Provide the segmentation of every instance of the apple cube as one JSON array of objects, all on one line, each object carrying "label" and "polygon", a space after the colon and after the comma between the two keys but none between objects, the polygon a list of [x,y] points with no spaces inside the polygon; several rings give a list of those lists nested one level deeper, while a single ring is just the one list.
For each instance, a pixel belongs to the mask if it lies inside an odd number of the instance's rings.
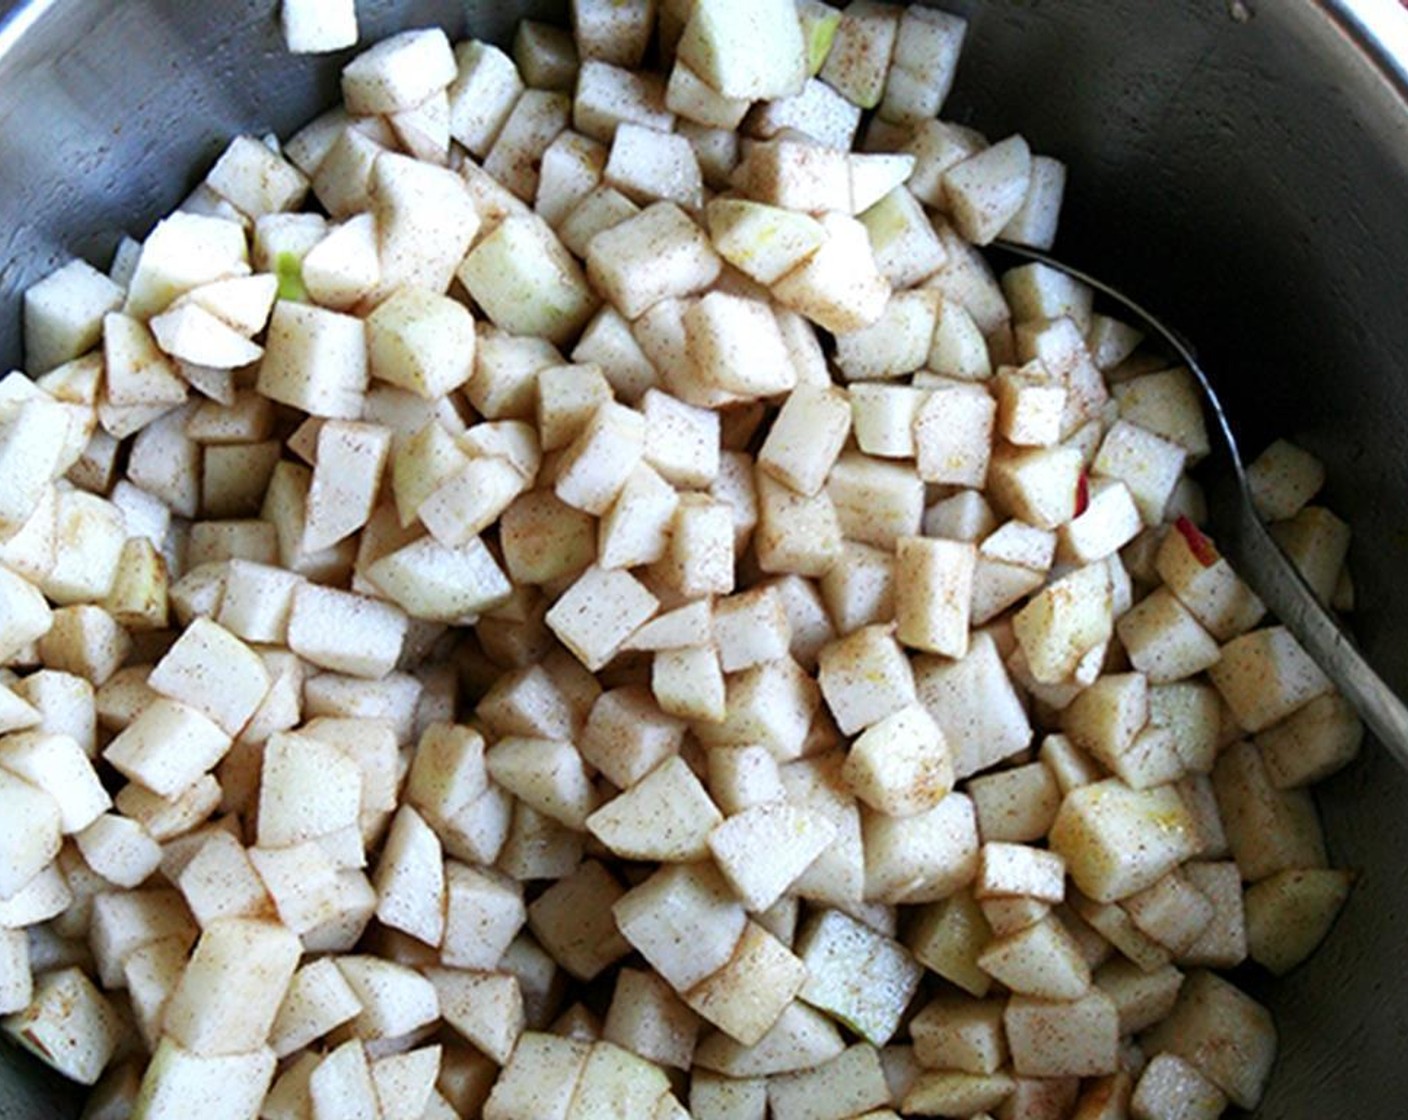
[{"label": "apple cube", "polygon": [[917,534],[922,525],[924,493],[923,482],[915,473],[900,464],[870,458],[853,451],[843,453],[833,466],[827,481],[827,492],[834,506],[841,531],[848,540],[872,545],[890,552],[895,550],[899,541]]},{"label": "apple cube", "polygon": [[712,647],[698,646],[657,651],[652,661],[651,692],[663,712],[678,718],[721,722],[726,714],[726,685],[716,652]]},{"label": "apple cube", "polygon": [[989,244],[1019,211],[1028,193],[1031,170],[1031,152],[1024,138],[1014,135],[955,164],[942,174],[944,201],[959,233],[974,245]]},{"label": "apple cube", "polygon": [[356,419],[360,416],[368,377],[366,333],[362,320],[325,309],[281,300],[274,306],[265,353],[259,370],[258,391],[266,397],[326,418]]},{"label": "apple cube", "polygon": [[609,144],[619,124],[626,121],[665,132],[670,131],[675,118],[665,105],[665,83],[658,75],[625,69],[601,60],[588,58],[581,63],[571,107],[573,127],[579,132],[604,144]]},{"label": "apple cube", "polygon": [[1027,897],[1050,903],[1060,902],[1064,895],[1065,865],[1059,854],[1021,844],[1006,842],[986,842],[981,849],[977,879],[974,886],[974,896],[980,900],[1002,897]]},{"label": "apple cube", "polygon": [[1104,479],[1087,481],[1086,507],[1059,528],[1062,554],[1080,563],[1091,563],[1120,549],[1138,536],[1143,526],[1139,511],[1127,487],[1122,483]]},{"label": "apple cube", "polygon": [[904,537],[899,540],[896,558],[896,610],[899,638],[906,646],[961,659],[968,650],[968,632],[977,551],[969,543],[917,537]]},{"label": "apple cube", "polygon": [[1115,778],[1072,789],[1066,796],[1050,834],[1051,849],[1064,858],[1074,883],[1084,893],[1099,902],[1122,899],[1153,884],[1195,852],[1192,819],[1176,791],[1169,785],[1141,791],[1132,790]]},{"label": "apple cube", "polygon": [[[920,477],[926,481],[981,488],[988,477],[993,433],[997,410],[997,404],[983,387],[949,382],[932,389],[914,420],[914,437]],[[1041,520],[1028,517],[1034,524],[1043,525]]]},{"label": "apple cube", "polygon": [[[787,797],[778,761],[762,746],[718,747],[708,752],[708,785],[712,799],[729,818],[755,807],[785,801]],[[751,828],[776,818],[784,818],[790,815],[779,811],[755,818],[748,827],[736,830],[745,838]],[[721,843],[732,833],[719,834]]]},{"label": "apple cube", "polygon": [[124,312],[138,318],[147,318],[165,309],[179,296],[203,284],[248,273],[248,247],[243,227],[238,222],[200,215],[177,212],[159,222],[143,243],[130,281]]},{"label": "apple cube", "polygon": [[371,679],[383,678],[394,668],[402,650],[408,625],[407,617],[399,608],[371,598],[309,583],[295,589],[289,620],[288,641],[291,649],[312,663],[334,671]]},{"label": "apple cube", "polygon": [[24,929],[5,929],[0,932],[0,1016],[22,1011],[31,1003],[33,996],[33,986],[28,935]]},{"label": "apple cube", "polygon": [[735,813],[712,830],[707,846],[724,875],[749,910],[757,914],[770,908],[833,841],[838,830],[824,814],[784,801],[770,801],[740,806],[735,798]]},{"label": "apple cube", "polygon": [[819,248],[825,237],[825,230],[814,218],[794,211],[745,199],[717,198],[709,202],[706,213],[709,235],[715,248],[725,260],[762,284],[772,284],[800,265]]},{"label": "apple cube", "polygon": [[276,1063],[275,1054],[265,1046],[243,1054],[203,1056],[192,1054],[169,1036],[160,1042],[144,1075],[134,1107],[135,1114],[158,1120],[170,1120],[189,1115],[192,1107],[213,1119],[236,1120],[256,1114],[273,1079]]},{"label": "apple cube", "polygon": [[1020,1076],[1039,1077],[1094,1076],[1115,1072],[1118,1062],[1118,1013],[1113,1001],[1098,988],[1092,988],[1086,995],[1072,1002],[1055,1002],[1022,995],[1013,995],[1004,1013],[1004,1022],[1015,1070]]},{"label": "apple cube", "polygon": [[609,571],[596,567],[587,569],[546,615],[547,624],[564,644],[592,671],[599,669],[613,657],[627,638],[658,611],[659,601],[637,580],[624,570]]},{"label": "apple cube", "polygon": [[862,109],[873,109],[879,105],[884,91],[901,19],[901,11],[896,5],[859,0],[845,7],[832,45],[820,73],[821,78]]},{"label": "apple cube", "polygon": [[629,67],[640,65],[649,41],[655,18],[655,5],[643,1],[620,4],[606,0],[577,0],[572,6],[573,32],[579,54],[584,58],[600,58],[617,65]]},{"label": "apple cube", "polygon": [[999,446],[993,454],[987,477],[987,486],[996,505],[1014,517],[1045,529],[1057,529],[1075,516],[1083,464],[1079,449],[1063,446],[1044,448],[1020,448]]},{"label": "apple cube", "polygon": [[773,1077],[768,1083],[768,1100],[771,1116],[778,1120],[804,1120],[808,1117],[836,1118],[869,1115],[869,1109],[889,1103],[890,1095],[877,1048],[860,1042],[829,1060],[806,1069]]},{"label": "apple cube", "polygon": [[1055,769],[1046,762],[1044,744],[1043,760],[975,778],[969,782],[967,789],[974,804],[980,834],[985,842],[999,841],[1029,843],[1046,835],[1059,809],[1063,791]]},{"label": "apple cube", "polygon": [[715,290],[702,298],[683,315],[686,343],[696,378],[708,387],[728,395],[729,399],[748,399],[781,393],[796,386],[796,377],[776,315],[767,303]]},{"label": "apple cube", "polygon": [[999,236],[1005,240],[1043,250],[1049,250],[1055,241],[1065,189],[1067,171],[1065,163],[1047,156],[1033,155],[1028,188],[1021,206],[1003,228]]},{"label": "apple cube", "polygon": [[836,910],[826,910],[811,920],[800,931],[796,950],[808,973],[801,994],[802,1000],[830,1014],[875,1045],[885,1045],[898,1029],[899,1021],[914,994],[923,970],[903,946]]},{"label": "apple cube", "polygon": [[1107,433],[1092,465],[1093,474],[1120,480],[1127,486],[1146,524],[1153,525],[1160,523],[1188,457],[1186,450],[1166,438],[1127,420],[1119,420]]},{"label": "apple cube", "polygon": [[104,757],[126,776],[167,797],[175,797],[217,764],[230,748],[231,739],[219,725],[190,705],[159,697],[145,708],[135,720],[115,738],[104,753]]},{"label": "apple cube", "polygon": [[1196,944],[1211,922],[1215,912],[1213,905],[1190,881],[1176,871],[1172,871],[1151,886],[1126,898],[1121,903],[1139,930],[1168,949],[1176,956],[1182,956]]},{"label": "apple cube", "polygon": [[1252,743],[1238,742],[1224,749],[1213,772],[1213,784],[1230,848],[1245,879],[1255,882],[1283,870],[1324,868],[1327,864],[1324,843],[1314,802],[1307,791],[1300,789],[1278,789],[1272,784],[1260,753]]},{"label": "apple cube", "polygon": [[892,816],[909,816],[932,809],[948,794],[954,784],[951,752],[941,730],[921,705],[911,704],[874,723],[856,739],[847,757],[843,773],[856,796],[877,810]]},{"label": "apple cube", "polygon": [[575,337],[597,306],[580,268],[545,222],[535,217],[511,217],[503,222],[471,251],[457,272],[469,293],[498,327],[515,334],[539,336],[559,344]]},{"label": "apple cube", "polygon": [[1317,869],[1280,871],[1248,888],[1245,895],[1247,941],[1251,957],[1277,975],[1284,975],[1306,959],[1325,938],[1350,892],[1354,875],[1346,871]]},{"label": "apple cube", "polygon": [[533,20],[523,20],[518,26],[513,43],[514,59],[525,81],[531,88],[566,92],[571,92],[580,62],[572,35],[564,28]]},{"label": "apple cube", "polygon": [[637,203],[644,205],[656,201],[668,201],[695,211],[703,205],[703,181],[694,149],[686,138],[623,121],[616,129],[603,175],[603,181]]},{"label": "apple cube", "polygon": [[762,4],[747,4],[734,0],[706,0],[693,6],[676,48],[677,58],[696,72],[710,86],[725,96],[765,100],[798,93],[806,76],[806,53],[801,22],[793,5],[782,0],[770,0]]},{"label": "apple cube", "polygon": [[703,1039],[695,1052],[696,1069],[710,1070],[739,1078],[760,1077],[812,1068],[840,1055],[846,1049],[839,1032],[829,1019],[800,1002],[793,1002],[784,1011],[772,1029],[756,1046],[744,1047],[720,1031]]},{"label": "apple cube", "polygon": [[1113,631],[1113,606],[1111,600],[1109,571],[1104,564],[1096,563],[1079,569],[1053,582],[1032,598],[1013,618],[1013,632],[1034,678],[1041,683],[1056,683],[1070,678],[1083,657],[1109,639]]},{"label": "apple cube", "polygon": [[518,977],[508,972],[470,972],[453,969],[432,968],[425,971],[435,988],[442,1018],[459,1034],[496,1062],[507,1062],[524,1028],[524,1007]]},{"label": "apple cube", "polygon": [[433,93],[449,84],[456,76],[456,66],[449,42],[439,28],[407,32],[387,38],[357,56],[343,69],[342,88],[344,101],[350,112],[365,114],[393,112],[418,105]]},{"label": "apple cube", "polygon": [[93,1085],[116,1052],[122,1039],[123,1026],[116,1010],[78,967],[69,967],[46,973],[37,979],[30,1002],[24,1009],[6,1017],[0,1026],[11,1039],[72,1080],[85,1085]]},{"label": "apple cube", "polygon": [[1227,1105],[1227,1098],[1220,1089],[1201,1074],[1196,1067],[1170,1052],[1154,1055],[1139,1077],[1130,1105],[1133,1115],[1152,1119],[1175,1116],[1185,1117],[1189,1120],[1213,1120],[1223,1114]]},{"label": "apple cube", "polygon": [[190,1053],[206,1057],[248,1053],[264,1045],[296,969],[302,947],[296,935],[278,923],[237,918],[216,920],[204,930],[163,1016],[165,1032]]},{"label": "apple cube", "polygon": [[911,1020],[910,1031],[914,1046],[914,1057],[921,1066],[932,1069],[953,1070],[974,1074],[990,1075],[996,1073],[1007,1061],[1007,1048],[1002,1026],[1003,1001],[999,1000],[979,1000],[964,996],[944,995],[930,1002]]},{"label": "apple cube", "polygon": [[1248,480],[1258,512],[1269,521],[1285,520],[1295,516],[1320,490],[1324,483],[1325,473],[1323,465],[1307,451],[1285,440],[1277,440],[1267,447],[1248,467]]},{"label": "apple cube", "polygon": [[445,934],[441,946],[441,958],[446,965],[458,968],[486,969],[499,961],[526,919],[521,889],[496,875],[450,861],[445,868],[446,890]]},{"label": "apple cube", "polygon": [[845,152],[815,143],[806,137],[791,138],[784,134],[777,139],[757,142],[747,149],[743,159],[731,177],[735,186],[752,200],[794,211],[819,215],[828,212],[844,215],[852,212],[849,163]]},{"label": "apple cube", "polygon": [[1027,747],[1031,740],[1031,728],[1008,673],[998,654],[996,645],[987,633],[973,634],[966,656],[956,662],[936,657],[918,658],[915,663],[916,695],[940,727],[953,753],[955,777],[961,780]]},{"label": "apple cube", "polygon": [[1155,564],[1158,575],[1205,628],[1220,642],[1229,641],[1254,627],[1266,611],[1260,601],[1238,578],[1228,562],[1217,553],[1210,540],[1189,522],[1179,522],[1174,531],[1165,534],[1156,554]]},{"label": "apple cube", "polygon": [[1118,621],[1116,631],[1134,666],[1144,672],[1153,683],[1165,683],[1190,677],[1215,664],[1221,656],[1216,643],[1170,591],[1161,587],[1139,603]]},{"label": "apple cube", "polygon": [[1009,1074],[1000,1072],[989,1075],[947,1071],[921,1072],[900,1103],[907,1113],[923,1115],[970,1115],[976,1118],[989,1116],[987,1109],[994,1109],[1012,1096],[1017,1084]]},{"label": "apple cube", "polygon": [[568,1120],[568,1110],[592,1048],[590,1044],[529,1031],[522,1036],[484,1106],[485,1120]]},{"label": "apple cube", "polygon": [[1221,1090],[1239,1107],[1254,1109],[1259,1102],[1269,1076],[1276,1046],[1276,1032],[1268,1011],[1227,981],[1202,970],[1189,974],[1172,1014],[1146,1036],[1145,1044],[1152,1050],[1164,1050],[1184,1060]]},{"label": "apple cube", "polygon": [[907,658],[886,626],[870,626],[857,631],[824,647],[820,652],[818,680],[822,694],[844,734],[852,734],[876,723],[914,702],[913,678]]},{"label": "apple cube", "polygon": [[705,857],[710,837],[723,818],[690,768],[675,754],[640,781],[595,811],[586,821],[587,830],[616,855],[628,859],[667,862],[685,862]]},{"label": "apple cube", "polygon": [[461,304],[434,292],[405,286],[391,295],[366,320],[371,376],[432,399],[443,396],[464,383],[473,372],[475,337],[473,318]]},{"label": "apple cube", "polygon": [[702,723],[693,730],[707,747],[755,744],[763,746],[781,760],[800,757],[820,701],[819,690],[811,677],[789,658],[759,665],[732,675],[728,680],[725,710],[718,721]]},{"label": "apple cube", "polygon": [[1259,734],[1255,740],[1272,783],[1281,789],[1298,788],[1321,780],[1346,765],[1356,757],[1364,734],[1363,725],[1350,705],[1334,692],[1315,699],[1295,713]]},{"label": "apple cube", "polygon": [[456,45],[454,52],[459,72],[448,89],[451,135],[480,160],[487,155],[524,88],[523,82],[513,61],[496,46],[477,40],[469,40]]},{"label": "apple cube", "polygon": [[358,28],[354,3],[337,0],[331,3],[308,0],[284,0],[280,11],[286,49],[293,53],[323,53],[341,50],[355,45],[358,39]]},{"label": "apple cube", "polygon": [[667,866],[619,899],[611,909],[620,932],[677,991],[685,992],[726,965],[733,956],[746,925],[746,915],[722,877],[708,863]]},{"label": "apple cube", "polygon": [[853,427],[856,441],[861,450],[868,455],[890,458],[912,458],[915,454],[914,421],[927,396],[924,391],[909,386],[867,383],[849,386],[849,394],[853,415]]},{"label": "apple cube", "polygon": [[250,218],[256,219],[267,214],[295,210],[300,206],[308,190],[308,180],[301,171],[253,136],[238,136],[230,143],[207,175],[205,184]]},{"label": "apple cube", "polygon": [[271,899],[240,841],[224,832],[214,832],[200,843],[200,847],[177,876],[177,883],[192,913],[203,929],[224,918],[262,918],[271,911]]},{"label": "apple cube", "polygon": [[1257,630],[1234,639],[1222,647],[1220,659],[1209,670],[1209,675],[1233,713],[1239,725],[1251,732],[1261,731],[1290,715],[1330,689],[1329,681],[1285,627],[1275,626]]},{"label": "apple cube", "polygon": [[705,234],[682,209],[670,202],[657,202],[639,213],[595,235],[586,247],[587,274],[592,284],[627,318],[634,320],[663,299],[688,295],[706,288],[716,280],[722,263]]},{"label": "apple cube", "polygon": [[783,944],[757,924],[748,922],[733,955],[725,966],[683,994],[684,1001],[704,1019],[716,1025],[732,1038],[746,1046],[756,1044],[762,1040],[797,994],[806,979],[805,967]]},{"label": "apple cube", "polygon": [[925,364],[933,337],[937,303],[932,294],[922,291],[893,293],[878,320],[860,329],[838,335],[835,360],[848,381],[893,378],[912,373]]},{"label": "apple cube", "polygon": [[907,7],[900,19],[889,70],[879,111],[881,119],[904,124],[917,123],[935,118],[944,104],[953,81],[967,26],[962,18],[934,9]]},{"label": "apple cube", "polygon": [[36,378],[78,357],[95,346],[101,338],[105,316],[121,307],[125,297],[123,290],[107,277],[82,260],[72,260],[29,287],[24,297],[24,322],[26,371]]},{"label": "apple cube", "polygon": [[842,558],[821,580],[821,592],[826,611],[830,614],[840,632],[846,634],[893,617],[894,605],[895,563],[893,555],[870,545],[847,541],[843,543]]},{"label": "apple cube", "polygon": [[633,785],[681,747],[685,729],[680,721],[662,712],[646,689],[633,687],[604,691],[593,705],[585,727],[578,740],[579,749],[585,759],[621,789]]},{"label": "apple cube", "polygon": [[559,133],[543,153],[534,202],[534,210],[555,229],[559,228],[581,201],[600,186],[608,154],[606,146],[593,139],[581,135],[569,129]]},{"label": "apple cube", "polygon": [[623,967],[617,975],[612,999],[602,1029],[602,1038],[657,1064],[689,1070],[700,1027],[700,1019],[665,982],[651,972]]},{"label": "apple cube", "polygon": [[698,1120],[765,1120],[767,1107],[767,1081],[762,1078],[734,1078],[696,1068],[691,1074],[689,1100],[690,1113]]},{"label": "apple cube", "polygon": [[1014,993],[1023,996],[1059,1001],[1079,1000],[1090,990],[1091,980],[1090,970],[1077,945],[1058,918],[1048,917],[1012,934],[990,942],[977,959],[978,966]]},{"label": "apple cube", "polygon": [[844,213],[826,212],[818,218],[826,233],[826,239],[813,255],[774,285],[773,292],[779,302],[833,333],[853,332],[873,324],[882,316],[889,300],[890,284],[879,271],[866,227]]}]

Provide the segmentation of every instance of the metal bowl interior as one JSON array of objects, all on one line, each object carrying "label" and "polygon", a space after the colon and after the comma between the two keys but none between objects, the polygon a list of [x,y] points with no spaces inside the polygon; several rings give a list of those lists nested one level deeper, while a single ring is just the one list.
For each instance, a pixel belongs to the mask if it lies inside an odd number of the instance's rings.
[{"label": "metal bowl interior", "polygon": [[[1307,0],[1160,0],[950,0],[973,23],[959,81],[944,114],[999,136],[1019,129],[1037,149],[1067,160],[1072,171],[1059,249],[1069,260],[1123,287],[1197,341],[1252,449],[1276,433],[1301,439],[1329,465],[1328,503],[1355,526],[1356,628],[1370,658],[1401,693],[1408,689],[1408,598],[1394,592],[1408,552],[1408,458],[1401,449],[1408,422],[1408,301],[1403,301],[1398,263],[1408,260],[1408,102],[1401,69],[1338,3]],[[263,0],[190,5],[179,0],[38,0],[1,8],[0,105],[0,362],[20,362],[18,299],[26,285],[74,254],[105,266],[121,232],[140,236],[194,184],[233,133],[271,129],[283,135],[334,100],[341,57],[297,58],[282,52],[273,4]],[[1325,946],[1309,964],[1275,985],[1251,981],[1276,1012],[1283,1047],[1262,1116],[1400,1115],[1408,1100],[1408,992],[1397,969],[1408,897],[1397,854],[1408,850],[1408,778],[1370,745],[1361,761],[1323,787],[1319,797],[1334,860],[1361,871],[1357,891]],[[366,42],[400,27],[431,23],[505,42],[517,18],[559,16],[566,4],[367,0],[358,6]],[[0,1117],[11,1120],[76,1116],[81,1099],[9,1049],[0,1047]]]}]

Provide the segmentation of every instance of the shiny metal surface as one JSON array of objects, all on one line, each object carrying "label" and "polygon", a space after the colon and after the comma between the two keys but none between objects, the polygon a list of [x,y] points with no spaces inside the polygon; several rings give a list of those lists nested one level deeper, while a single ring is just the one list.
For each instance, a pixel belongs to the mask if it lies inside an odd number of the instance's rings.
[{"label": "shiny metal surface", "polygon": [[[1300,438],[1330,466],[1328,502],[1355,527],[1356,629],[1366,653],[1400,695],[1408,689],[1408,599],[1398,590],[1408,553],[1408,376],[1408,309],[1400,273],[1408,254],[1408,121],[1402,68],[1381,58],[1348,3],[1297,0],[944,0],[973,20],[969,46],[946,114],[997,135],[1020,129],[1038,149],[1070,161],[1072,175],[1058,255],[1118,286],[1196,338],[1251,452],[1274,433]],[[140,235],[197,180],[232,132],[270,128],[284,132],[333,100],[340,58],[294,58],[281,53],[272,0],[41,0],[1,6],[0,131],[0,362],[19,361],[18,292],[75,252],[103,264],[122,230]],[[1273,1005],[1283,1041],[1275,1079],[1259,1115],[1287,1119],[1408,1115],[1408,986],[1400,966],[1408,906],[1400,853],[1408,850],[1408,776],[1373,749],[1319,795],[1334,858],[1362,872],[1358,889],[1327,944],[1310,964],[1274,986],[1243,977]],[[522,11],[542,15],[566,5],[369,0],[359,4],[366,38],[410,22],[501,37]],[[47,1092],[31,1068],[0,1049],[0,1120],[76,1116]]]},{"label": "shiny metal surface", "polygon": [[1139,327],[1187,367],[1200,387],[1213,420],[1214,467],[1221,475],[1208,490],[1210,525],[1218,547],[1276,617],[1287,626],[1357,711],[1377,741],[1404,767],[1408,769],[1408,709],[1372,667],[1273,538],[1254,505],[1237,433],[1219,396],[1214,378],[1204,369],[1191,342],[1149,310],[1109,284],[1046,253],[1020,245],[998,242],[989,249],[1001,261],[1004,254],[1023,262],[1035,262],[1054,268],[1094,289],[1111,304],[1116,315]]}]

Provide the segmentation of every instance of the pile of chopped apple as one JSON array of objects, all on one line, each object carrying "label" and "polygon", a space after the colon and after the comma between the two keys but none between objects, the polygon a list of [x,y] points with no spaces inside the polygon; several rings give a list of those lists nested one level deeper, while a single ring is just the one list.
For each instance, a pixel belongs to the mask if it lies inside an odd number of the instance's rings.
[{"label": "pile of chopped apple", "polygon": [[[1363,734],[1356,716],[1197,528],[1204,503],[1186,472],[1209,448],[1190,374],[1143,353],[1132,327],[1094,312],[1090,290],[1040,265],[993,276],[976,247],[998,238],[1049,246],[1065,185],[1061,163],[940,119],[966,25],[934,8],[799,0],[575,0],[573,31],[524,22],[511,51],[422,29],[384,40],[345,65],[342,104],[288,140],[235,138],[183,206],[101,271],[75,260],[32,287],[25,302],[27,369],[0,380],[0,1006],[5,1033],[93,1093],[88,1117],[201,1120],[836,1120],[914,1116],[1204,1120],[1261,1099],[1276,1042],[1268,1012],[1217,972],[1250,960],[1279,975],[1311,953],[1347,896],[1350,875],[1331,869],[1308,786],[1349,762]],[[1259,505],[1317,593],[1348,610],[1347,527],[1313,501],[1324,473],[1306,452],[1278,442],[1252,468]],[[301,50],[346,40],[337,8],[290,2],[287,28]]]}]

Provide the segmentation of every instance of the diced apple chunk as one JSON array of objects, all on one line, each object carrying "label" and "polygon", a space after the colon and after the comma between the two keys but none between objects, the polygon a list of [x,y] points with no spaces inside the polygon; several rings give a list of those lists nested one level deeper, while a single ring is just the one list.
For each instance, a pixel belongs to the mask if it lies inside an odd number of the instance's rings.
[{"label": "diced apple chunk", "polygon": [[783,801],[769,801],[744,808],[716,827],[709,836],[708,847],[726,878],[750,911],[760,913],[771,907],[830,844],[836,835],[836,826],[821,813]]},{"label": "diced apple chunk", "polygon": [[1330,682],[1285,627],[1276,626],[1254,631],[1234,639],[1222,648],[1220,659],[1209,669],[1209,675],[1242,727],[1251,732],[1262,731],[1331,689]]},{"label": "diced apple chunk", "polygon": [[1310,956],[1327,934],[1350,892],[1353,876],[1349,871],[1306,869],[1280,871],[1248,888],[1245,897],[1248,948],[1252,958],[1277,975],[1283,975]]},{"label": "diced apple chunk", "polygon": [[685,992],[723,967],[733,955],[746,923],[746,915],[722,877],[706,863],[665,867],[616,902],[611,911],[622,934],[677,991]]},{"label": "diced apple chunk", "polygon": [[808,973],[800,998],[832,1015],[873,1044],[885,1045],[898,1029],[899,1020],[917,988],[922,970],[903,946],[834,909],[819,914],[799,935],[796,949]]},{"label": "diced apple chunk", "polygon": [[667,862],[684,862],[705,857],[710,836],[723,818],[694,774],[679,757],[674,755],[629,789],[594,812],[586,821],[587,829],[611,851],[622,858]]},{"label": "diced apple chunk", "polygon": [[1170,785],[1144,791],[1133,791],[1115,778],[1074,789],[1067,794],[1051,831],[1051,848],[1065,859],[1073,881],[1084,893],[1099,901],[1115,901],[1151,885],[1194,852],[1193,822],[1176,791]]},{"label": "diced apple chunk", "polygon": [[1268,1011],[1231,984],[1207,971],[1192,972],[1183,986],[1177,1005],[1167,1019],[1146,1036],[1146,1045],[1152,1050],[1165,1050],[1188,1062],[1240,1107],[1254,1109],[1259,1102],[1269,1076],[1276,1047],[1276,1033]]},{"label": "diced apple chunk", "polygon": [[726,96],[766,100],[798,92],[806,75],[806,59],[800,20],[793,5],[782,0],[770,0],[761,4],[742,3],[737,0],[706,0],[693,6],[676,49],[678,57],[712,87]]}]

